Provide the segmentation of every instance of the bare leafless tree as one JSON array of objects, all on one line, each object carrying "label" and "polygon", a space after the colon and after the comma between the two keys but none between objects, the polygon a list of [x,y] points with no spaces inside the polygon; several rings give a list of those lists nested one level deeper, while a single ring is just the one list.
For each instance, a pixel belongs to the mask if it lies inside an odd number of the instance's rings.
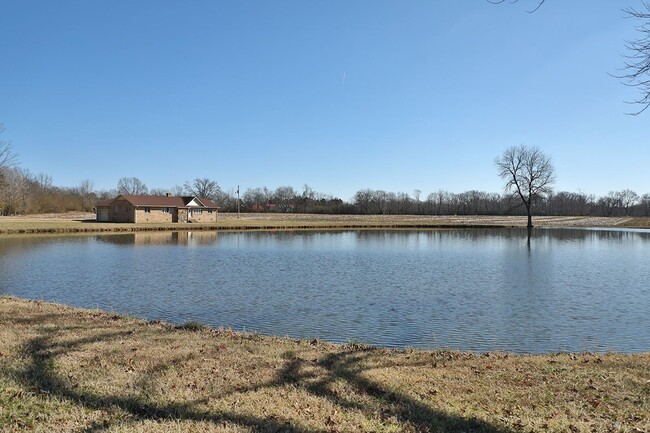
[{"label": "bare leafless tree", "polygon": [[[11,167],[15,165],[17,161],[17,155],[11,151],[11,142],[4,140],[0,140],[0,172],[4,169]],[[4,132],[4,125],[0,122],[0,133]]]},{"label": "bare leafless tree", "polygon": [[22,213],[27,213],[28,202],[30,189],[30,176],[29,172],[18,167],[7,167],[2,171],[2,175],[0,189],[0,207],[3,215]]},{"label": "bare leafless tree", "polygon": [[271,199],[275,205],[275,210],[279,212],[294,212],[295,210],[298,194],[293,187],[289,186],[279,186],[273,191]]},{"label": "bare leafless tree", "polygon": [[209,179],[210,178],[196,178],[192,183],[186,182],[184,186],[184,190],[189,194],[194,196],[207,198],[212,200],[216,200],[218,196],[221,192],[221,189],[217,182]]},{"label": "bare leafless tree", "polygon": [[617,192],[616,193],[619,198],[621,205],[625,211],[625,215],[628,216],[630,215],[630,208],[636,204],[639,200],[639,197],[637,193],[629,189],[625,189],[625,190]]},{"label": "bare leafless tree", "polygon": [[117,186],[117,194],[134,195],[144,195],[148,193],[148,189],[146,185],[139,179],[135,177],[128,178],[124,177],[119,179]]},{"label": "bare leafless tree", "polygon": [[[642,9],[628,8],[623,10],[628,17],[637,19],[642,22],[635,27],[639,35],[637,39],[626,42],[625,46],[629,54],[625,56],[626,60],[623,68],[624,74],[611,74],[616,78],[621,79],[626,86],[634,87],[638,89],[640,94],[637,98],[626,102],[642,107],[639,110],[628,113],[635,116],[640,114],[650,107],[650,2],[642,1]],[[517,3],[519,0],[487,0],[491,4],[513,3]],[[535,0],[537,4],[530,12],[535,12],[544,4],[545,0]]]},{"label": "bare leafless tree", "polygon": [[416,204],[416,213],[420,215],[421,209],[420,210],[421,205],[421,201],[420,199],[422,191],[419,189],[415,189],[414,188],[413,193],[414,200]]},{"label": "bare leafless tree", "polygon": [[0,171],[6,168],[12,167],[15,163],[17,156],[11,151],[11,147],[9,143],[5,141],[0,141]]},{"label": "bare leafless tree", "polygon": [[95,201],[96,197],[94,193],[94,185],[92,181],[88,179],[82,181],[77,189],[78,194],[81,202],[81,206],[82,210],[87,211],[92,210],[93,202]]},{"label": "bare leafless tree", "polygon": [[640,110],[628,114],[637,115],[645,111],[650,105],[650,2],[642,2],[644,10],[639,10],[632,8],[624,9],[624,11],[629,17],[638,19],[643,22],[635,27],[640,36],[635,40],[626,42],[626,47],[629,53],[626,57],[624,69],[626,73],[614,77],[622,79],[624,84],[628,86],[637,88],[640,93],[640,97],[627,102],[641,106]]},{"label": "bare leafless tree", "polygon": [[640,199],[640,203],[643,214],[643,216],[650,216],[650,193],[647,193],[642,195]]},{"label": "bare leafless tree", "polygon": [[543,198],[552,191],[551,186],[555,180],[555,171],[550,158],[538,148],[521,145],[508,148],[495,162],[501,177],[506,180],[505,191],[519,197],[526,209],[528,219],[527,226],[532,229],[532,206],[538,199]]},{"label": "bare leafless tree", "polygon": [[[3,214],[7,212],[7,206],[9,194],[9,188],[10,184],[9,180],[11,177],[11,169],[15,167],[17,159],[16,154],[11,149],[11,142],[4,140],[0,140],[0,214]],[[0,133],[4,132],[4,125],[0,122]]]}]

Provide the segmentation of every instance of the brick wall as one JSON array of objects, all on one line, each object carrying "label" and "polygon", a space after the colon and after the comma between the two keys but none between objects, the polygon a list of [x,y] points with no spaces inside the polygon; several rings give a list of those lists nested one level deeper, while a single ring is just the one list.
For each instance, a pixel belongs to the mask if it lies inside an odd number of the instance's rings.
[{"label": "brick wall", "polygon": [[135,215],[134,208],[128,201],[124,200],[116,200],[111,203],[109,213],[109,220],[113,222],[122,222],[131,223],[135,222]]},{"label": "brick wall", "polygon": [[[201,213],[197,213],[195,210],[190,217],[187,209],[170,208],[170,213],[161,212],[163,208],[157,207],[140,207],[136,208],[125,200],[119,200],[113,202],[110,207],[108,215],[109,220],[113,222],[142,223],[157,223],[188,222],[188,217],[191,222],[202,223],[217,222],[217,210],[210,211],[203,209]],[[149,208],[149,212],[145,211]]]},{"label": "brick wall", "polygon": [[204,223],[213,222],[217,222],[217,212],[215,211],[211,212],[211,213],[204,209],[203,209],[201,213],[192,212],[192,214],[189,218],[191,222]]},{"label": "brick wall", "polygon": [[150,212],[146,212],[144,208],[140,208],[136,209],[136,221],[139,223],[170,223],[175,221],[175,217],[177,212],[177,208],[171,208],[169,213],[164,213],[161,208],[157,208],[151,207]]}]

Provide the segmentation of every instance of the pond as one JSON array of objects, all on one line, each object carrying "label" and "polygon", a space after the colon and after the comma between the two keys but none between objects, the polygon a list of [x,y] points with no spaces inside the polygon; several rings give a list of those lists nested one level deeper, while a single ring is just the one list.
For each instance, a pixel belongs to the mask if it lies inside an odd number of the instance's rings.
[{"label": "pond", "polygon": [[0,294],[58,302],[81,307],[96,308],[176,323],[196,321],[212,326],[298,338],[312,338],[345,343],[350,341],[386,347],[447,348],[479,352],[500,350],[521,353],[543,353],[565,351],[606,351],[633,352],[650,351],[650,230],[533,229],[530,238],[526,229],[470,229],[415,231],[249,232],[170,232],[58,237],[0,237]]}]

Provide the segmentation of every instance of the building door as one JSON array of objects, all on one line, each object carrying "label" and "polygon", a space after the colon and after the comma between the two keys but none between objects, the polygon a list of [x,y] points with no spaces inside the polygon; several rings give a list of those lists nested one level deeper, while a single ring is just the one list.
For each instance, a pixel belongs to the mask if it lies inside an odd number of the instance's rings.
[{"label": "building door", "polygon": [[102,208],[97,210],[97,221],[104,222],[108,222],[109,220],[109,209],[105,208],[107,209]]}]

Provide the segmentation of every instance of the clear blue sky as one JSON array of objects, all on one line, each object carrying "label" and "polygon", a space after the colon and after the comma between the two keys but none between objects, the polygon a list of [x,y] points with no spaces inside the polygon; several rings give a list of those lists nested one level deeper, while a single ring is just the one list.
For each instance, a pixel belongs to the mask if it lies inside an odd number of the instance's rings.
[{"label": "clear blue sky", "polygon": [[639,194],[650,192],[648,131],[650,113],[636,117],[623,114],[636,108],[623,103],[638,95],[612,77],[623,64],[624,41],[635,38],[634,21],[623,16],[622,7],[640,7],[640,0],[547,1],[535,14],[527,13],[536,0],[521,0],[515,4],[493,5],[484,0],[412,1],[383,0],[173,1],[58,1],[0,0],[0,120],[7,128],[0,138],[10,140],[23,168],[51,175],[56,186],[74,186],[89,178],[98,190],[114,188],[120,177],[139,177],[150,188],[168,188],[200,176],[217,180],[223,189],[290,185],[299,190],[304,184],[347,200],[360,188],[412,193],[417,188],[425,195],[441,188],[456,193],[472,189],[501,192],[503,186],[492,161],[507,147],[520,144],[537,145],[552,157],[557,169],[556,190],[601,194],[630,187]]}]

